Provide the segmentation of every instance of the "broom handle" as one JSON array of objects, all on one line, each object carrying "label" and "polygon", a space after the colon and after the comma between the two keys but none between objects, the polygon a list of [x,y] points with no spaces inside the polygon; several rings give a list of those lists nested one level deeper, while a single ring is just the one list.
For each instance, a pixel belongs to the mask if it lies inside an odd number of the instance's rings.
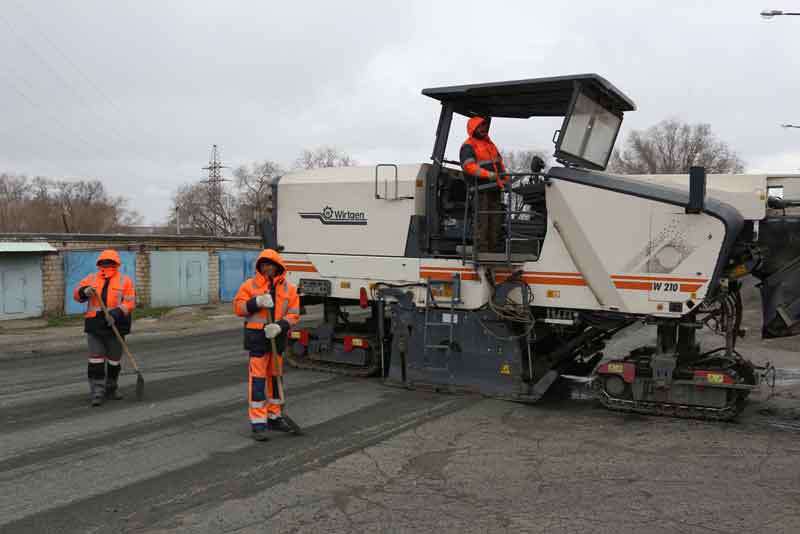
[{"label": "broom handle", "polygon": [[[277,380],[279,398],[283,404],[285,398],[283,388],[282,376],[276,376]],[[278,356],[275,338],[270,338],[273,357],[273,362],[276,362]],[[266,310],[268,322],[271,323],[273,322],[272,313],[270,308],[265,308]]]},{"label": "broom handle", "polygon": [[[120,334],[117,328],[115,323],[112,317],[111,328],[116,337],[121,344],[126,355],[137,373],[139,372],[139,368],[135,359],[131,353],[126,343]],[[109,312],[101,296],[95,290],[95,294],[100,304],[106,318],[111,317]]]}]

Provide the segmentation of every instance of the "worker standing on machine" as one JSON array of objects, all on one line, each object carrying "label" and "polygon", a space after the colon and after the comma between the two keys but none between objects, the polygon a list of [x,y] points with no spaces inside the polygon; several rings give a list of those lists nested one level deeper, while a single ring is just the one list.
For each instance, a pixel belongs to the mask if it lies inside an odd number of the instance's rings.
[{"label": "worker standing on machine", "polygon": [[[497,148],[488,135],[491,119],[484,117],[476,116],[469,119],[467,126],[468,139],[462,144],[460,151],[460,162],[465,175],[475,178],[478,183],[481,179],[496,180],[499,188],[486,190],[479,195],[479,211],[498,211],[502,210],[501,193],[505,188],[501,175],[506,172],[502,157]],[[496,252],[498,239],[501,229],[503,218],[502,214],[480,214],[479,219],[479,236],[474,237],[477,241],[479,251]]]},{"label": "worker standing on machine", "polygon": [[[128,334],[131,328],[131,314],[135,306],[135,288],[130,278],[119,272],[121,261],[117,252],[111,249],[102,251],[97,260],[96,264],[99,269],[97,273],[91,273],[78,283],[73,292],[73,299],[88,306],[84,316],[84,331],[87,335],[89,351],[88,368],[88,377],[91,394],[91,405],[95,407],[100,406],[105,399],[121,400],[122,396],[118,389],[118,378],[121,366],[122,345],[114,334],[110,325],[114,324],[122,337]],[[109,311],[109,316],[104,316],[100,298]]]},{"label": "worker standing on machine", "polygon": [[[283,374],[282,355],[287,343],[288,332],[299,320],[300,302],[296,287],[285,279],[286,268],[283,260],[275,250],[267,249],[261,252],[255,264],[255,275],[242,284],[234,300],[234,313],[245,318],[244,333],[244,348],[249,351],[249,417],[253,438],[258,441],[267,441],[266,430],[292,431],[281,415],[281,401],[278,391],[277,377]],[[275,338],[277,354],[272,354],[268,340]]]}]

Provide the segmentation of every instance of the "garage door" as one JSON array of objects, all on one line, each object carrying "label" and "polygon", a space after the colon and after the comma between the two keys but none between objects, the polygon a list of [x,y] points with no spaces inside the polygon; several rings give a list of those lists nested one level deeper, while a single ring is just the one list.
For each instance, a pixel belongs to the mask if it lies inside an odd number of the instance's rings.
[{"label": "garage door", "polygon": [[260,251],[256,250],[227,250],[219,252],[220,270],[220,299],[224,302],[232,302],[239,288],[244,281],[255,274],[255,262]]},{"label": "garage door", "polygon": [[207,252],[184,252],[172,251],[162,252],[150,252],[151,302],[151,306],[174,306],[208,304],[208,262],[209,256]]},{"label": "garage door", "polygon": [[41,255],[21,254],[2,254],[0,258],[0,320],[35,317],[40,316],[43,310],[41,267]]}]

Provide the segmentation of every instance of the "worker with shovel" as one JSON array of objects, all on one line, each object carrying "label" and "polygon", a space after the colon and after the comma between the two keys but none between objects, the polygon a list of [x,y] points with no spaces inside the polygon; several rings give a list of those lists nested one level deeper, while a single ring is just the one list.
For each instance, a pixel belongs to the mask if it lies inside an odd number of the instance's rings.
[{"label": "worker with shovel", "polygon": [[[102,405],[104,399],[118,400],[123,398],[118,389],[118,379],[123,346],[123,337],[129,333],[131,328],[131,314],[135,306],[135,291],[133,283],[129,277],[119,272],[121,262],[118,253],[113,250],[103,250],[97,260],[98,272],[90,274],[78,283],[73,293],[74,300],[86,304],[84,327],[87,337],[89,350],[88,373],[91,395],[91,405],[95,407]],[[106,307],[109,313],[103,312]]]},{"label": "worker with shovel", "polygon": [[234,300],[234,313],[245,318],[244,331],[244,348],[249,351],[249,416],[253,438],[258,441],[267,441],[266,430],[274,430],[288,432],[297,432],[298,428],[288,417],[282,417],[283,391],[281,379],[283,372],[282,355],[287,343],[287,333],[299,320],[300,302],[296,287],[285,279],[286,267],[276,250],[266,249],[258,257],[255,267],[255,275],[242,284]]}]

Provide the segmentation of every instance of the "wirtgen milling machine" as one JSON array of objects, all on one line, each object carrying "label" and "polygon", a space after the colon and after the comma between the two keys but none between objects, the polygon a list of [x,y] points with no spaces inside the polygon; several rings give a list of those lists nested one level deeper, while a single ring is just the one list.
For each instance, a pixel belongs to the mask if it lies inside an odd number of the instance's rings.
[{"label": "wirtgen milling machine", "polygon": [[[422,93],[442,103],[431,164],[316,169],[285,175],[274,187],[274,219],[264,227],[265,245],[282,248],[292,282],[298,283],[304,304],[324,304],[324,322],[315,329],[293,331],[290,360],[294,365],[358,375],[381,374],[387,381],[411,387],[477,391],[487,395],[521,401],[537,401],[561,375],[592,377],[596,393],[603,405],[618,410],[724,420],[735,416],[764,373],[735,349],[742,316],[741,279],[750,273],[761,280],[765,338],[800,334],[800,218],[779,209],[792,202],[767,198],[769,179],[762,175],[706,175],[702,168],[693,168],[690,175],[620,176],[604,173],[625,112],[636,109],[633,102],[601,76],[581,75],[426,89]],[[494,181],[474,183],[445,153],[453,114],[506,118],[565,117],[554,139],[558,165],[544,172],[538,161],[529,173],[509,175],[512,186],[505,190],[498,250],[478,250],[479,203],[476,194],[498,186]],[[605,342],[634,322],[657,324],[657,340],[628,354],[603,354]],[[700,347],[696,333],[706,327],[720,334],[720,347]],[[369,313],[347,313],[344,307],[359,304]]]}]

